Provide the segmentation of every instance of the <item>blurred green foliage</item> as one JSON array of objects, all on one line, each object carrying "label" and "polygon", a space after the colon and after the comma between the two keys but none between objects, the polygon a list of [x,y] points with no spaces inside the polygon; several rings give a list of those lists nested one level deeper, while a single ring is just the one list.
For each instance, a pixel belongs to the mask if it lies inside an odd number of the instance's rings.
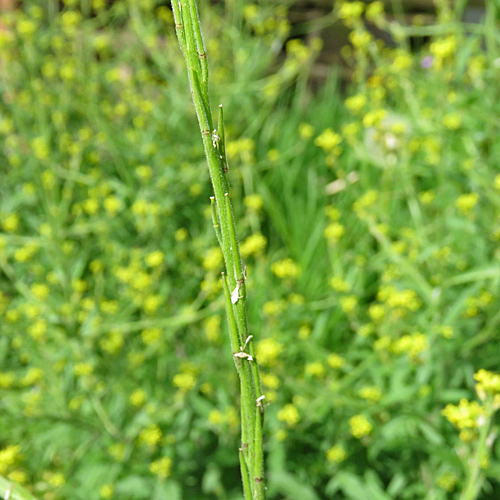
[{"label": "blurred green foliage", "polygon": [[[482,499],[498,498],[498,447],[491,438],[478,452],[481,409],[476,409],[473,374],[480,369],[499,369],[500,202],[499,143],[500,112],[498,15],[492,1],[483,25],[465,26],[446,2],[439,2],[438,23],[431,27],[387,21],[380,4],[341,3],[337,14],[352,31],[344,56],[354,75],[343,99],[334,70],[320,90],[313,94],[306,83],[322,42],[317,38],[289,40],[286,2],[227,1],[224,6],[200,4],[211,69],[213,100],[225,104],[231,179],[248,276],[250,329],[255,336],[268,401],[266,457],[270,499],[435,500],[458,499],[476,458],[487,481]],[[223,265],[210,220],[209,181],[182,61],[174,36],[170,9],[154,1],[66,1],[60,13],[53,2],[24,1],[22,10],[3,15],[0,36],[0,172],[0,474],[22,483],[42,499],[241,499],[238,464],[238,386],[227,338],[219,275]],[[396,46],[386,47],[366,30],[364,19],[392,34]],[[409,52],[409,38],[431,37],[418,53]]]}]

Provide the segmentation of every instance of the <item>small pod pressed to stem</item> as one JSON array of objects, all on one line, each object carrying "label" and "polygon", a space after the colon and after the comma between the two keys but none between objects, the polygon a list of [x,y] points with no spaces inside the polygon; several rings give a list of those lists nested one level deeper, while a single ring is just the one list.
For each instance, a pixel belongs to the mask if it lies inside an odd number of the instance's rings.
[{"label": "small pod pressed to stem", "polygon": [[217,128],[214,128],[208,88],[209,73],[207,57],[195,0],[171,0],[177,36],[186,64],[190,88],[200,128],[205,153],[214,194],[211,198],[211,210],[214,229],[222,252],[226,271],[221,275],[233,358],[240,382],[241,406],[241,445],[239,455],[244,496],[245,500],[265,500],[263,444],[263,428],[264,406],[253,334],[249,335],[246,308],[246,276],[240,253],[235,220],[229,193],[229,169],[226,155],[224,117],[222,105],[218,108]]}]

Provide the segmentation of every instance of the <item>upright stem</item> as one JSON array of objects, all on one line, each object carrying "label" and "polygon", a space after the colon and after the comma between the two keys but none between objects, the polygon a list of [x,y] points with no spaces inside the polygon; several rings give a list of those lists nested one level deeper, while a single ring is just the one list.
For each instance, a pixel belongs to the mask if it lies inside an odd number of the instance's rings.
[{"label": "upright stem", "polygon": [[207,58],[195,0],[172,0],[177,37],[186,62],[188,77],[192,96],[198,120],[214,194],[211,198],[211,204],[213,224],[223,256],[226,270],[222,277],[222,281],[233,357],[240,381],[241,401],[241,434],[242,440],[239,454],[244,496],[246,500],[265,500],[265,494],[262,427],[263,429],[264,405],[253,337],[248,331],[246,308],[246,299],[245,272],[240,253],[235,220],[230,198],[222,104],[218,110],[218,128],[214,130],[208,83],[209,76]]},{"label": "upright stem", "polygon": [[494,413],[492,401],[486,401],[486,411],[485,420],[479,431],[479,438],[475,446],[475,449],[472,455],[469,459],[465,484],[460,496],[460,500],[475,500],[478,498],[484,479],[482,476],[482,462],[483,458],[488,456],[489,451],[487,442],[490,431],[491,423]]}]

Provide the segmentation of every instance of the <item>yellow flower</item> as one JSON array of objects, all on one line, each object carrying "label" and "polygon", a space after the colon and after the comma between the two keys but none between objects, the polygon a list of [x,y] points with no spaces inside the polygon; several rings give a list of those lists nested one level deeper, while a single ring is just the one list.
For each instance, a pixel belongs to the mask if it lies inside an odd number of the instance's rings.
[{"label": "yellow flower", "polygon": [[427,336],[419,332],[409,335],[404,335],[399,339],[392,344],[391,349],[394,353],[398,354],[407,353],[413,359],[417,358],[419,354],[428,349],[429,345]]},{"label": "yellow flower", "polygon": [[174,233],[174,237],[177,242],[185,241],[187,239],[188,235],[188,231],[184,228],[180,228]]},{"label": "yellow flower", "polygon": [[42,319],[38,319],[37,321],[28,327],[28,332],[32,338],[36,341],[42,340],[45,336],[47,329],[47,324],[46,320]]},{"label": "yellow flower", "polygon": [[325,370],[323,364],[319,362],[311,362],[313,363],[308,363],[305,368],[305,374],[311,376],[316,377],[320,377],[324,376],[325,372]]},{"label": "yellow flower", "polygon": [[448,339],[452,338],[454,333],[453,331],[453,327],[449,326],[442,326],[439,331],[439,332],[444,338]]},{"label": "yellow flower", "polygon": [[351,290],[351,286],[346,281],[339,277],[332,277],[330,280],[330,284],[335,291],[340,292],[348,292]]},{"label": "yellow flower", "polygon": [[484,418],[485,412],[485,408],[483,407],[476,401],[471,402],[464,398],[460,400],[459,405],[448,404],[442,412],[443,415],[459,430],[472,430],[478,427],[481,418]]},{"label": "yellow flower", "polygon": [[357,29],[359,30],[352,31],[349,35],[349,39],[354,47],[360,49],[364,49],[368,46],[372,39],[372,35],[367,30],[363,29]]},{"label": "yellow flower", "polygon": [[163,300],[162,296],[158,295],[148,295],[144,300],[143,308],[146,314],[154,314],[157,310],[161,304]]},{"label": "yellow flower", "polygon": [[196,384],[196,378],[193,373],[187,372],[181,373],[175,375],[173,379],[173,384],[177,387],[183,392],[187,392],[191,390]]},{"label": "yellow flower", "polygon": [[79,377],[82,376],[87,376],[92,374],[93,370],[93,368],[91,364],[87,362],[81,362],[83,363],[78,363],[74,366],[73,371],[75,375]]},{"label": "yellow flower", "polygon": [[476,193],[470,193],[459,196],[456,201],[455,204],[456,207],[462,215],[468,215],[474,208],[477,204],[479,200],[479,195]]},{"label": "yellow flower", "polygon": [[162,432],[158,425],[152,424],[146,428],[141,431],[138,438],[140,443],[152,447],[158,445],[162,437]]},{"label": "yellow flower", "polygon": [[218,270],[222,266],[223,258],[222,253],[219,247],[211,247],[206,253],[202,264],[204,268],[208,271],[213,270]]},{"label": "yellow flower", "polygon": [[114,300],[105,300],[100,303],[100,308],[103,313],[113,315],[117,314],[119,310],[119,305],[118,301]]},{"label": "yellow flower", "polygon": [[496,190],[500,192],[500,174],[497,174],[495,177],[494,182],[494,186]]},{"label": "yellow flower", "polygon": [[9,445],[0,451],[0,474],[5,474],[10,466],[12,466],[19,462],[22,458],[21,453],[21,447],[18,445]]},{"label": "yellow flower", "polygon": [[158,327],[152,327],[146,329],[142,331],[141,335],[143,342],[147,345],[152,345],[156,343],[160,340],[161,336],[161,329]]},{"label": "yellow flower", "polygon": [[435,197],[435,193],[433,190],[430,190],[419,193],[419,198],[420,202],[424,205],[429,205],[434,201]]},{"label": "yellow flower", "polygon": [[278,412],[278,420],[284,422],[291,428],[295,427],[300,420],[300,416],[296,407],[292,404],[288,404]]},{"label": "yellow flower", "polygon": [[215,425],[219,425],[223,423],[225,419],[223,413],[221,412],[217,409],[212,409],[209,414],[209,415],[208,419],[211,424]]},{"label": "yellow flower", "polygon": [[359,1],[345,1],[340,4],[340,7],[338,13],[339,18],[345,20],[353,20],[359,18],[362,14],[365,6],[363,2]]},{"label": "yellow flower", "polygon": [[130,395],[129,400],[132,405],[136,407],[138,407],[143,406],[146,401],[146,392],[141,388],[134,390],[134,392]]},{"label": "yellow flower", "polygon": [[46,140],[42,137],[38,137],[33,140],[31,144],[34,156],[39,160],[43,160],[49,158],[50,150]]},{"label": "yellow flower", "polygon": [[48,286],[44,284],[33,284],[31,287],[31,291],[35,297],[42,301],[46,299],[48,297],[50,290]]},{"label": "yellow flower", "polygon": [[280,385],[280,379],[274,374],[262,374],[261,377],[262,384],[267,388],[272,389],[277,389]]},{"label": "yellow flower", "polygon": [[12,372],[7,372],[1,373],[0,371],[0,389],[10,389],[14,384],[16,380],[16,375]]},{"label": "yellow flower", "polygon": [[8,478],[15,482],[16,483],[20,484],[24,484],[28,482],[28,475],[25,471],[21,470],[15,470],[11,472],[10,472],[8,476]]},{"label": "yellow flower", "polygon": [[350,97],[345,100],[345,105],[348,110],[353,114],[357,114],[361,112],[361,110],[366,106],[367,99],[365,94],[357,94],[357,95]]},{"label": "yellow flower", "polygon": [[308,325],[301,325],[298,332],[298,335],[301,340],[305,340],[310,336],[311,332],[312,331],[310,326]]},{"label": "yellow flower", "polygon": [[384,4],[381,0],[377,0],[367,5],[366,10],[366,18],[370,21],[376,23],[383,19],[384,9]]},{"label": "yellow flower", "polygon": [[339,355],[335,353],[331,353],[328,357],[327,361],[330,367],[334,369],[338,369],[342,368],[345,364],[345,359]]},{"label": "yellow flower", "polygon": [[205,335],[210,342],[216,342],[220,339],[221,335],[221,315],[215,315],[206,319],[204,322]]},{"label": "yellow flower", "polygon": [[358,302],[358,298],[354,295],[349,295],[351,296],[342,297],[340,300],[341,307],[342,309],[345,314],[351,314],[356,309]]},{"label": "yellow flower", "polygon": [[144,165],[140,165],[135,170],[137,175],[141,180],[146,181],[151,179],[153,175],[153,171],[151,167],[149,166]]},{"label": "yellow flower", "polygon": [[77,293],[83,294],[87,289],[89,285],[83,280],[78,279],[74,279],[71,283],[72,290]]},{"label": "yellow flower", "polygon": [[370,304],[368,311],[368,316],[369,314],[371,320],[375,323],[380,323],[384,317],[386,309],[384,305],[378,304],[372,304],[371,306]]},{"label": "yellow flower", "polygon": [[333,131],[331,128],[327,128],[314,140],[315,145],[321,148],[326,152],[338,151],[336,148],[338,147],[342,140],[341,136]]},{"label": "yellow flower", "polygon": [[250,255],[259,256],[263,254],[267,244],[267,240],[259,231],[247,238],[241,243],[240,248],[241,255],[245,258],[249,257]]},{"label": "yellow flower", "polygon": [[335,222],[330,224],[325,228],[324,232],[324,236],[332,243],[337,243],[340,239],[345,233],[345,229],[343,225],[339,223]]},{"label": "yellow flower", "polygon": [[269,338],[261,340],[257,343],[256,350],[257,357],[259,364],[264,366],[268,365],[272,365],[273,363],[284,349],[284,345],[272,338]]},{"label": "yellow flower", "polygon": [[451,113],[453,114],[448,114],[443,117],[443,123],[446,128],[450,130],[456,130],[461,127],[462,122],[462,118],[461,114],[457,113]]},{"label": "yellow flower", "polygon": [[118,330],[111,330],[99,343],[102,350],[110,354],[114,354],[118,352],[122,348],[124,343],[123,336]]},{"label": "yellow flower", "polygon": [[327,449],[326,456],[328,461],[334,463],[340,463],[344,461],[347,457],[347,453],[343,446],[339,444],[336,444],[328,450]]},{"label": "yellow flower", "polygon": [[157,475],[160,479],[165,479],[170,476],[173,462],[171,458],[167,457],[163,457],[151,463],[149,469],[151,473]]},{"label": "yellow flower", "polygon": [[25,386],[31,386],[37,384],[43,377],[43,371],[39,368],[35,367],[31,367],[27,372],[23,378],[21,379],[21,383]]},{"label": "yellow flower", "polygon": [[455,488],[458,481],[458,477],[454,474],[450,472],[448,472],[441,475],[437,478],[437,483],[439,487],[449,492],[453,491]]},{"label": "yellow flower", "polygon": [[287,258],[276,262],[270,267],[272,271],[277,277],[282,279],[287,278],[296,278],[300,275],[301,271],[300,266],[291,259]]},{"label": "yellow flower", "polygon": [[477,382],[476,386],[476,390],[479,396],[482,400],[486,399],[486,394],[488,393],[491,395],[495,396],[500,394],[500,374],[489,371],[481,369],[476,373],[475,372],[474,378]]},{"label": "yellow flower", "polygon": [[249,195],[244,198],[244,202],[245,206],[251,210],[258,212],[262,208],[263,204],[263,200],[261,195],[256,194],[251,194],[253,195]]},{"label": "yellow flower", "polygon": [[150,287],[152,283],[152,277],[145,272],[141,271],[134,274],[131,278],[130,282],[133,288],[140,291],[143,291]]},{"label": "yellow flower", "polygon": [[301,139],[306,140],[310,139],[314,134],[314,128],[312,125],[305,123],[301,123],[299,126],[299,134],[301,138]]},{"label": "yellow flower", "polygon": [[46,471],[43,475],[43,479],[46,481],[52,486],[57,488],[63,486],[66,482],[64,474],[62,472],[58,472]]},{"label": "yellow flower", "polygon": [[102,486],[101,486],[99,490],[99,493],[102,498],[106,500],[112,498],[114,493],[114,486],[111,484],[106,484]]},{"label": "yellow flower", "polygon": [[349,423],[351,431],[351,434],[355,437],[359,439],[370,434],[373,428],[372,424],[370,423],[364,415],[355,415],[349,419]]},{"label": "yellow flower", "polygon": [[1,227],[2,227],[4,231],[9,232],[9,233],[14,232],[18,229],[20,221],[20,219],[18,215],[14,213],[9,215],[2,218],[1,223]]},{"label": "yellow flower", "polygon": [[382,392],[377,387],[373,387],[369,386],[371,387],[366,387],[362,388],[359,392],[360,397],[366,400],[371,403],[375,403],[380,400],[382,396]]},{"label": "yellow flower", "polygon": [[114,196],[109,196],[104,200],[103,205],[106,211],[110,216],[114,216],[123,209],[123,203],[118,197]]}]

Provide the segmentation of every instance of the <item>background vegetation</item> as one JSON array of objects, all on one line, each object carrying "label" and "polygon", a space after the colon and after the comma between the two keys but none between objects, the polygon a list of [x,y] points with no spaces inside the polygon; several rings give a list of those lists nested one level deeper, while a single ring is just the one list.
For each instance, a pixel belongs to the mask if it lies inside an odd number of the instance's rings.
[{"label": "background vegetation", "polygon": [[[213,6],[199,2],[212,72],[213,101],[225,104],[231,180],[248,277],[249,313],[268,402],[266,455],[269,499],[471,500],[459,492],[487,477],[480,499],[499,498],[499,447],[488,431],[500,390],[500,380],[480,371],[477,399],[472,375],[480,369],[497,370],[499,363],[500,206],[499,141],[500,116],[498,11],[495,2],[488,2],[484,23],[467,26],[444,0],[438,4],[438,23],[428,26],[387,22],[381,3],[337,3],[336,14],[353,32],[343,54],[354,75],[343,95],[335,69],[316,93],[307,86],[310,69],[322,46],[318,37],[290,37],[286,2],[233,1]],[[22,10],[3,15],[0,36],[0,172],[0,474],[22,484],[42,499],[241,499],[237,450],[239,433],[238,386],[227,336],[220,280],[222,261],[211,225],[208,174],[169,6],[153,0],[107,2],[66,0],[60,12],[54,2],[24,1]],[[367,25],[389,32],[393,41],[386,45],[373,37]]]}]

